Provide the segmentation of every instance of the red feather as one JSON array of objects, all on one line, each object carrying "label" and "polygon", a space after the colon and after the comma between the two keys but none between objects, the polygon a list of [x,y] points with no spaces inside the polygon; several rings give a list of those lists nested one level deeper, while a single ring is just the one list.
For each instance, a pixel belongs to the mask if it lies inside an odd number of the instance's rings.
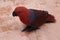
[{"label": "red feather", "polygon": [[30,13],[28,9],[24,7],[17,7],[15,10],[16,12],[19,17],[19,18],[24,24],[29,25],[30,23]]}]

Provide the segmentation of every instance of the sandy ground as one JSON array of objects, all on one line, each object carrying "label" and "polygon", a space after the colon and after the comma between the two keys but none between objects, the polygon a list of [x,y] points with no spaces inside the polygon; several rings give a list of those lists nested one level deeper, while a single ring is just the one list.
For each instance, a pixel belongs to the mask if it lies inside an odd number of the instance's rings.
[{"label": "sandy ground", "polygon": [[[60,0],[0,0],[0,40],[60,40]],[[44,24],[44,25],[40,27],[42,28],[38,30],[33,32],[28,35],[26,35],[26,33],[20,31],[23,29],[25,25],[20,21],[18,17],[13,17],[12,14],[13,10],[18,6],[24,6],[28,8],[31,8],[36,9],[45,10],[49,11],[49,13],[55,16],[56,22],[57,23]]]}]

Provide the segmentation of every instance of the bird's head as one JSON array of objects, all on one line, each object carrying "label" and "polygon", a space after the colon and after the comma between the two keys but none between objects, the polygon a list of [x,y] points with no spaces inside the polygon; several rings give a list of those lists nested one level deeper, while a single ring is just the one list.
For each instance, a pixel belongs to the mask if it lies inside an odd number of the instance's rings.
[{"label": "bird's head", "polygon": [[19,18],[23,23],[28,25],[30,22],[29,23],[30,18],[29,20],[30,16],[30,12],[29,9],[28,9],[24,7],[16,7],[12,14],[14,16],[12,17],[18,16]]},{"label": "bird's head", "polygon": [[23,7],[16,7],[12,14],[14,16],[24,15],[29,13],[29,10],[27,8]]}]

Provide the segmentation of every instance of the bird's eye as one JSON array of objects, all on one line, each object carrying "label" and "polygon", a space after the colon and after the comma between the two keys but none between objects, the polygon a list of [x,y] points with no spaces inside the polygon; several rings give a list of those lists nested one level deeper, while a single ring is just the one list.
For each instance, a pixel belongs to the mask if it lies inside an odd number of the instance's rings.
[{"label": "bird's eye", "polygon": [[18,13],[23,13],[23,11],[19,11]]}]

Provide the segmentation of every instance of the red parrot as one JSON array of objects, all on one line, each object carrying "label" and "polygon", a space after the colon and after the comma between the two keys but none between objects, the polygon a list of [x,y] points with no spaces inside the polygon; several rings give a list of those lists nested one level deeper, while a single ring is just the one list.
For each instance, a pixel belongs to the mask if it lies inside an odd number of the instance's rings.
[{"label": "red parrot", "polygon": [[48,14],[48,11],[40,10],[32,9],[28,9],[25,7],[16,7],[12,14],[14,16],[18,16],[22,23],[23,23],[27,26],[21,31],[33,32],[32,31],[39,29],[39,26],[41,26],[46,23],[54,23],[56,21],[54,16],[50,14]]}]

